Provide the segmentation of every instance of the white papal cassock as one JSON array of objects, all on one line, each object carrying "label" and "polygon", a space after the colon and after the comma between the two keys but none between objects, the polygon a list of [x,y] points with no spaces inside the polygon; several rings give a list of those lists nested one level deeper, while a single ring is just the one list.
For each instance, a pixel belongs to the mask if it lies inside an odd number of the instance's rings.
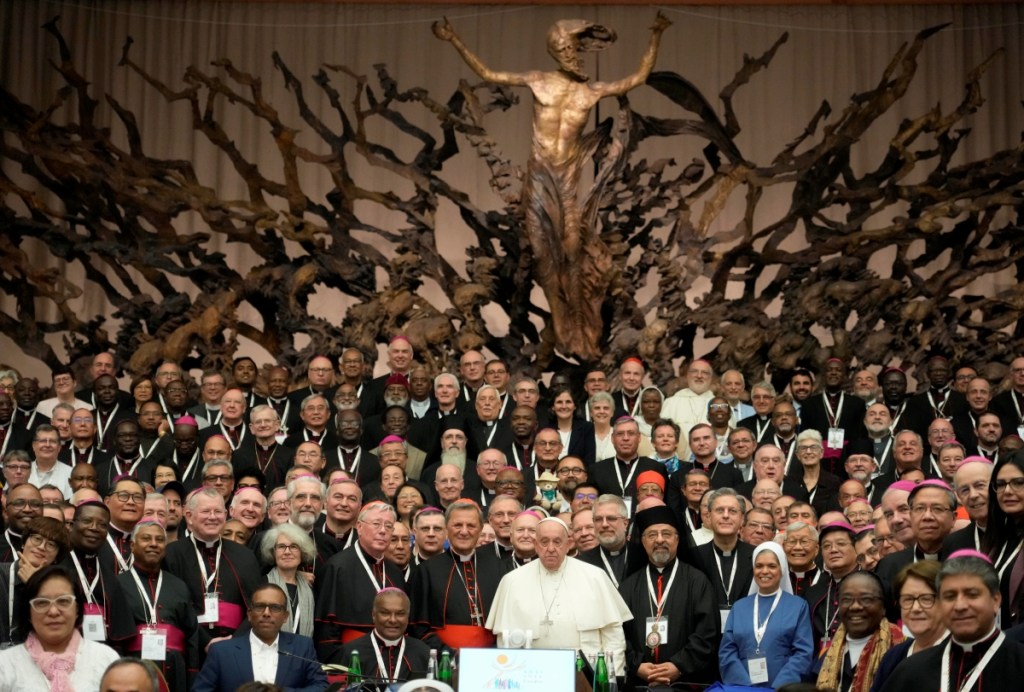
[{"label": "white papal cassock", "polygon": [[532,631],[532,647],[580,649],[589,656],[601,651],[613,652],[616,675],[624,675],[625,641],[622,624],[632,619],[632,614],[604,570],[567,556],[560,568],[553,572],[546,569],[538,559],[505,575],[500,582],[485,626],[496,635],[499,647],[509,646],[505,638],[512,631]]}]

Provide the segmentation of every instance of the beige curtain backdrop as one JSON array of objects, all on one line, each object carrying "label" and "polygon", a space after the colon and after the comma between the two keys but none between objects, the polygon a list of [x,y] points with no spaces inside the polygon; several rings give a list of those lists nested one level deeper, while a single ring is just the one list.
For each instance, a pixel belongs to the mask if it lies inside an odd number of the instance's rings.
[{"label": "beige curtain backdrop", "polygon": [[[491,67],[516,71],[552,68],[543,40],[548,26],[559,18],[581,17],[610,26],[618,32],[618,44],[586,60],[590,74],[601,79],[616,79],[634,70],[645,47],[655,12],[654,6],[416,6],[158,1],[88,2],[0,2],[0,78],[7,89],[39,108],[50,101],[63,82],[50,63],[58,59],[55,41],[39,27],[57,14],[79,69],[91,80],[94,97],[109,93],[138,116],[146,150],[151,156],[192,159],[202,180],[228,198],[245,194],[233,169],[191,128],[185,105],[170,105],[138,76],[117,65],[126,37],[134,37],[133,58],[169,86],[180,88],[185,69],[191,65],[218,74],[210,61],[226,56],[240,69],[261,75],[268,98],[301,133],[300,143],[315,150],[324,149],[301,121],[270,56],[275,49],[305,84],[306,99],[335,126],[326,98],[309,77],[324,63],[345,65],[375,82],[375,65],[382,62],[401,87],[425,86],[435,99],[446,100],[461,80],[477,80],[451,47],[433,38],[429,25],[446,14],[462,37]],[[950,26],[928,43],[910,93],[864,139],[852,163],[860,171],[876,164],[899,119],[918,116],[937,103],[949,109],[961,99],[966,73],[1000,46],[1006,51],[981,81],[987,105],[969,122],[974,131],[961,151],[961,160],[979,158],[1017,143],[1024,128],[1021,101],[1024,97],[1024,4],[929,6],[664,7],[674,24],[665,35],[656,69],[676,71],[695,83],[720,111],[718,94],[742,64],[744,54],[760,55],[786,30],[790,36],[770,67],[740,91],[735,103],[742,130],[737,140],[746,159],[764,164],[801,131],[824,99],[839,113],[854,93],[875,86],[892,55],[920,29],[949,22]],[[223,101],[215,114],[246,155],[270,175],[280,178],[279,162],[265,124]],[[531,122],[528,93],[521,92],[521,103],[510,111],[492,115],[488,123],[507,155],[522,165],[527,159]],[[463,152],[444,175],[486,208],[501,204],[488,185],[486,170],[464,141]],[[460,263],[470,238],[451,208],[442,210],[441,251]],[[683,117],[668,101],[643,86],[629,95],[637,111],[664,117]],[[677,138],[648,156],[673,158],[684,165],[699,154],[701,140]],[[16,345],[0,335],[0,359],[49,381],[39,362],[22,356]],[[385,190],[401,184],[382,171],[356,162],[352,174],[365,186]],[[349,302],[341,295],[322,293],[310,310],[339,322]],[[313,168],[302,171],[306,191],[321,199],[328,191],[328,179]],[[83,316],[109,311],[102,295],[94,290],[79,300]],[[380,142],[402,154],[409,145],[397,130],[379,132]],[[254,259],[244,246],[220,247],[243,271]],[[353,94],[352,84],[336,73],[331,78],[347,100]],[[123,131],[103,102],[100,115],[123,140]],[[409,109],[423,127],[434,128],[421,109]],[[501,313],[489,316],[495,333],[504,332]],[[614,100],[600,104],[600,117],[614,113]],[[735,223],[740,207],[722,217],[721,224]],[[0,308],[12,312],[11,298],[0,295]],[[68,277],[82,277],[81,267],[67,266]],[[273,356],[252,347],[252,353],[262,362]],[[384,216],[367,219],[386,227],[390,220]],[[778,209],[785,207],[784,190],[778,189]],[[7,161],[2,163],[10,176],[19,174]],[[42,248],[28,248],[38,258],[47,256]],[[880,257],[878,270],[885,274],[885,257]]]}]

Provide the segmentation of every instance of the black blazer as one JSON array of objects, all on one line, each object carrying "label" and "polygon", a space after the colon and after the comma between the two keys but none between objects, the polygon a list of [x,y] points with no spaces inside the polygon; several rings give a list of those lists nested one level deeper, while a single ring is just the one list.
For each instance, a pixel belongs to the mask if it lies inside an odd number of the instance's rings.
[{"label": "black blazer", "polygon": [[732,606],[739,600],[747,596],[753,577],[753,546],[742,541],[738,542],[735,552],[736,570],[729,593],[726,594],[714,555],[714,541],[696,547],[696,556],[701,569],[711,582],[717,607],[724,606],[726,602]]}]

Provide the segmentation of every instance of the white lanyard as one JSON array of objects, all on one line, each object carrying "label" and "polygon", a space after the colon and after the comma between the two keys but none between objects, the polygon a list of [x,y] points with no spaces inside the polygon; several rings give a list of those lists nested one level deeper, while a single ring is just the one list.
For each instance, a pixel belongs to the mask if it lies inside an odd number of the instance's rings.
[{"label": "white lanyard", "polygon": [[486,446],[489,448],[495,435],[497,430],[497,420],[491,422],[490,428],[490,432],[488,435],[486,442]]},{"label": "white lanyard", "polygon": [[685,519],[687,526],[690,530],[691,533],[697,531],[698,529],[693,522],[691,514],[691,511],[688,507],[684,509]]},{"label": "white lanyard", "polygon": [[95,604],[94,594],[96,586],[100,578],[100,567],[97,559],[97,564],[96,575],[91,584],[87,582],[86,577],[76,554],[72,551],[71,556],[74,564],[85,596],[89,604]]},{"label": "white lanyard", "polygon": [[272,405],[284,401],[284,408],[279,414],[279,419],[282,425],[286,424],[290,410],[290,400],[286,398],[280,400],[268,399],[272,408],[276,411],[276,407]]},{"label": "white lanyard", "polygon": [[244,430],[241,425],[236,427],[235,429],[238,435],[239,443],[235,444],[228,430],[223,423],[218,423],[219,426],[232,451],[236,451],[240,445],[242,440],[244,437]]},{"label": "white lanyard", "polygon": [[216,424],[220,423],[222,417],[222,413],[221,409],[211,409],[208,407],[204,407],[208,415],[207,417],[211,424]]},{"label": "white lanyard", "polygon": [[892,417],[890,427],[890,434],[895,432],[900,419],[904,412],[906,407],[906,401],[901,403],[896,415]]},{"label": "white lanyard", "polygon": [[9,425],[7,429],[8,434],[4,436],[4,440],[0,448],[0,456],[6,454],[7,447],[11,441],[13,437],[12,433],[13,431]]},{"label": "white lanyard", "polygon": [[134,475],[136,470],[144,458],[140,455],[134,462],[129,462],[129,465],[126,471],[121,468],[119,459],[115,456],[113,460],[113,469],[118,472],[114,476],[127,475]]},{"label": "white lanyard", "polygon": [[[1005,639],[1005,635],[1001,631],[984,656],[972,670],[965,681],[958,688],[958,692],[963,692],[972,689],[991,660]],[[949,692],[950,688],[949,670],[952,641],[952,637],[944,648],[941,664],[942,668],[940,680],[940,692]]]},{"label": "white lanyard", "polygon": [[[793,459],[796,448],[796,441],[795,437],[790,443],[786,457],[784,467],[784,475],[787,475],[789,471],[791,463]],[[784,443],[779,437],[777,433],[773,436],[774,438],[775,446],[781,450],[785,448]]]},{"label": "white lanyard", "polygon": [[767,431],[770,426],[770,422],[767,420],[762,421],[759,416],[755,423],[757,435],[757,442],[761,442],[763,437]]},{"label": "white lanyard", "polygon": [[355,456],[350,468],[346,467],[344,457],[343,451],[340,447],[338,452],[340,467],[355,478],[361,458],[362,447],[357,447],[355,451]]},{"label": "white lanyard", "polygon": [[9,573],[8,616],[9,620],[8,627],[8,635],[9,637],[13,629],[14,603],[15,573],[15,562],[12,562],[9,569]]},{"label": "white lanyard", "polygon": [[822,393],[822,395],[830,428],[836,428],[840,419],[844,404],[845,394],[841,392],[835,411],[833,411],[827,393]]},{"label": "white lanyard", "polygon": [[[600,549],[600,555],[605,567],[605,569],[616,589],[619,587],[619,582],[614,573],[614,571],[608,559],[604,549]],[[624,564],[628,556],[628,546],[623,548],[622,554]]]},{"label": "white lanyard", "polygon": [[14,544],[11,540],[12,533],[10,529],[6,529],[4,532],[4,537],[11,550],[12,558],[12,562],[17,560],[17,556],[20,551],[16,548]]},{"label": "white lanyard", "polygon": [[157,612],[157,606],[162,585],[163,575],[163,571],[160,570],[154,595],[151,602],[149,598],[148,591],[143,584],[134,568],[131,572],[144,605],[144,610],[148,610],[148,616],[147,618],[151,625],[155,625],[158,623]]},{"label": "white lanyard", "polygon": [[1024,424],[1024,414],[1022,414],[1021,408],[1017,396],[1017,392],[1011,389],[1010,393],[1016,410],[1018,421],[1019,423]]},{"label": "white lanyard", "polygon": [[730,595],[737,569],[737,564],[739,560],[739,556],[734,551],[733,560],[729,582],[725,582],[724,574],[722,569],[721,560],[717,550],[712,545],[712,552],[716,562],[717,568],[725,593],[726,603],[731,605],[731,600]]},{"label": "white lanyard", "polygon": [[88,455],[84,461],[76,459],[78,451],[72,444],[72,460],[74,464],[81,463],[86,463],[92,465],[92,462],[95,449],[95,445],[90,445]]},{"label": "white lanyard", "polygon": [[38,411],[34,409],[31,412],[31,414],[25,424],[24,429],[28,430],[32,430],[32,425]]},{"label": "white lanyard", "polygon": [[[516,468],[521,471],[523,468],[523,464],[519,457],[518,451],[516,443],[513,443],[512,450]],[[533,463],[534,459],[527,459],[528,462]],[[536,466],[534,463],[535,473],[536,471]]]},{"label": "white lanyard", "polygon": [[620,467],[620,463],[616,457],[612,462],[623,497],[626,495],[626,490],[631,482],[639,464],[639,459],[636,459],[630,466],[630,470],[626,477],[625,482],[623,482]]},{"label": "white lanyard", "polygon": [[106,539],[111,548],[120,567],[120,572],[128,571],[133,563],[134,557],[132,554],[126,562],[123,557],[118,546],[109,533],[108,532]]},{"label": "white lanyard", "polygon": [[885,460],[887,458],[893,443],[894,437],[890,434],[889,438],[887,442],[879,459],[875,460],[879,469],[881,467]]},{"label": "white lanyard", "polygon": [[209,591],[209,587],[215,582],[219,572],[219,566],[223,544],[222,540],[218,541],[217,551],[215,558],[215,565],[213,573],[208,576],[207,572],[205,560],[195,541],[193,536],[192,540],[205,590]]},{"label": "white lanyard", "polygon": [[622,408],[627,411],[630,417],[636,417],[640,406],[640,390],[636,394],[635,402],[631,408],[628,404],[628,397],[626,392],[622,391],[621,395],[623,407]]},{"label": "white lanyard", "polygon": [[113,421],[115,417],[120,404],[118,402],[110,411],[107,417],[106,423],[103,422],[103,416],[97,408],[96,416],[97,434],[97,439],[102,441],[103,440],[110,425]]},{"label": "white lanyard", "polygon": [[753,617],[754,633],[756,644],[756,654],[760,654],[760,646],[761,642],[764,637],[770,619],[781,599],[781,588],[776,594],[771,608],[763,624],[759,624],[759,597],[755,594],[754,601]]},{"label": "white lanyard", "polygon": [[655,591],[651,577],[650,570],[645,570],[647,578],[647,584],[649,596],[652,603],[652,613],[656,619],[660,620],[664,605],[671,590],[677,571],[679,564],[678,560],[674,564],[667,584],[662,591],[660,599],[656,596]]},{"label": "white lanyard", "polygon": [[367,562],[361,549],[357,548],[356,550],[358,558],[367,574],[377,593],[378,593],[384,589],[385,576],[382,574],[381,582],[378,584],[377,580]]},{"label": "white lanyard", "polygon": [[404,655],[406,642],[404,635],[402,638],[394,671],[390,671],[384,663],[380,648],[377,643],[377,636],[371,632],[371,641],[372,645],[378,665],[378,677],[382,678],[389,682],[397,680]]},{"label": "white lanyard", "polygon": [[951,390],[947,389],[942,398],[941,403],[936,404],[932,391],[930,389],[927,393],[928,398],[934,414],[934,418],[944,418],[944,409],[948,402]]},{"label": "white lanyard", "polygon": [[504,417],[506,409],[509,400],[511,397],[506,391],[506,394],[502,395],[502,404],[500,408],[498,418],[500,419]]},{"label": "white lanyard", "polygon": [[[998,570],[999,577],[1002,578],[1006,570],[1015,560],[1021,549],[1024,544],[1023,540],[1010,554],[1002,565]],[[1002,554],[1006,546],[1004,545],[996,559],[996,564],[999,564],[999,560],[1002,558]]]},{"label": "white lanyard", "polygon": [[[189,477],[199,457],[199,451],[197,448],[194,452],[192,457],[181,476],[181,481],[186,481]],[[177,450],[174,451],[174,461],[177,462]]]}]

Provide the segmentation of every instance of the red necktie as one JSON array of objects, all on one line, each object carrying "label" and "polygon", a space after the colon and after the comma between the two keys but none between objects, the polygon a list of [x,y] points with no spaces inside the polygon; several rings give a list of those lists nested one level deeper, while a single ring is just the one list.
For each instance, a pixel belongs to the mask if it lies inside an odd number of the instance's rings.
[{"label": "red necktie", "polygon": [[[663,588],[663,574],[659,574],[657,582],[657,591],[658,595],[657,599],[659,604],[660,604],[662,600]],[[654,648],[654,658],[656,663],[660,662],[659,661],[659,652],[660,646]],[[655,615],[657,618],[658,614],[656,611]]]}]

